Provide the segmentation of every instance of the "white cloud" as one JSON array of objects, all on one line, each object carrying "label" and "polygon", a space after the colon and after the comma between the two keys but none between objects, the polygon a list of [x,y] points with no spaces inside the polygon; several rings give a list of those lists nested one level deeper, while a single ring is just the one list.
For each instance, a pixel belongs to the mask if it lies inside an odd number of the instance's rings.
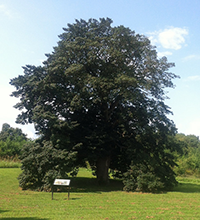
[{"label": "white cloud", "polygon": [[193,55],[189,55],[184,58],[183,57],[183,61],[197,60],[200,60],[200,55],[191,54]]},{"label": "white cloud", "polygon": [[158,57],[168,56],[172,55],[172,52],[166,51],[164,52],[158,52],[157,56],[158,54]]},{"label": "white cloud", "polygon": [[187,77],[186,81],[200,81],[200,75],[193,75],[195,76],[191,76]]},{"label": "white cloud", "polygon": [[160,46],[166,49],[178,50],[182,48],[182,47],[185,43],[185,38],[188,34],[188,30],[185,28],[172,27],[162,30],[149,33],[147,34],[150,35],[149,39],[150,39],[152,44]]},{"label": "white cloud", "polygon": [[156,32],[152,32],[148,33],[148,35],[152,35],[148,37],[151,42],[152,45],[156,45],[158,43],[157,34],[159,34],[155,31]]},{"label": "white cloud", "polygon": [[185,42],[185,36],[188,35],[188,31],[186,29],[182,28],[178,28],[172,27],[173,28],[166,29],[158,34],[158,39],[160,43],[162,46],[163,47],[167,49],[172,49],[176,50],[181,49],[182,46]]}]

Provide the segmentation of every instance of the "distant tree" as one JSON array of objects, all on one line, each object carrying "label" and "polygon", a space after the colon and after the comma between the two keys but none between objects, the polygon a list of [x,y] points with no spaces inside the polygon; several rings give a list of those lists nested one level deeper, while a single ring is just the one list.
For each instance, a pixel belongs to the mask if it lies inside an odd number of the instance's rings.
[{"label": "distant tree", "polygon": [[165,150],[173,150],[173,146],[165,144],[169,135],[174,135],[176,131],[174,123],[166,116],[172,112],[164,102],[166,97],[165,88],[173,88],[172,80],[178,76],[167,71],[175,64],[168,63],[166,57],[159,59],[155,49],[150,43],[149,39],[142,35],[137,34],[124,26],[112,27],[112,19],[103,19],[98,20],[91,19],[87,22],[83,20],[78,20],[73,24],[68,24],[52,54],[48,54],[43,66],[34,66],[28,65],[24,68],[24,75],[13,78],[10,83],[17,89],[11,95],[20,98],[20,102],[14,106],[23,112],[17,118],[17,123],[34,123],[36,129],[45,141],[51,141],[53,148],[76,152],[76,166],[84,165],[84,161],[88,161],[95,172],[99,183],[108,183],[109,169],[120,177],[128,170],[131,164],[153,163],[157,166],[168,167],[155,175],[171,177],[161,181],[168,181],[172,185],[176,182],[172,168],[174,164],[173,157],[169,157]]},{"label": "distant tree", "polygon": [[2,129],[0,133],[0,140],[4,141],[8,138],[10,138],[12,140],[18,139],[19,137],[24,140],[27,140],[26,134],[23,133],[21,129],[17,128],[12,128],[9,124],[5,123],[2,125]]},{"label": "distant tree", "polygon": [[2,129],[0,133],[0,155],[1,157],[10,156],[20,155],[21,154],[21,150],[24,144],[27,140],[27,139],[26,135],[22,132],[22,130],[18,128],[12,128],[9,124],[5,123],[2,125]]},{"label": "distant tree", "polygon": [[188,145],[189,146],[187,147],[196,148],[200,147],[200,141],[198,136],[192,135],[187,135],[185,139],[185,141]]},{"label": "distant tree", "polygon": [[186,135],[181,133],[177,133],[179,134],[176,134],[175,138],[179,143],[180,144],[182,149],[184,153],[184,154],[188,154],[188,152],[192,149],[196,148],[200,148],[200,141],[198,136],[192,135]]},{"label": "distant tree", "polygon": [[195,175],[199,176],[200,174],[200,141],[198,136],[192,135],[187,135],[180,133],[182,134],[176,134],[175,139],[179,144],[179,145],[182,150],[182,152],[177,154],[177,162],[178,166],[175,170],[178,175]]}]

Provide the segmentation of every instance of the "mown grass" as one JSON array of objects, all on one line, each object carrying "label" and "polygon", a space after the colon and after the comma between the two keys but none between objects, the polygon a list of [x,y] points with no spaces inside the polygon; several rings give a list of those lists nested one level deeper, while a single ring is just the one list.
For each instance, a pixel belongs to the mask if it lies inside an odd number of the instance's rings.
[{"label": "mown grass", "polygon": [[18,220],[22,219],[33,220],[45,220],[81,219],[88,219],[92,220],[99,219],[164,219],[200,219],[200,183],[199,179],[185,178],[179,178],[180,184],[173,191],[156,194],[148,193],[127,193],[123,191],[121,182],[112,180],[109,186],[105,187],[99,187],[89,171],[81,168],[79,175],[76,179],[72,179],[71,186],[72,187],[69,200],[67,200],[67,192],[54,193],[54,199],[51,201],[51,193],[28,191],[22,191],[18,186],[17,177],[20,173],[20,169],[1,169],[0,171],[0,219],[6,220],[7,219]]}]

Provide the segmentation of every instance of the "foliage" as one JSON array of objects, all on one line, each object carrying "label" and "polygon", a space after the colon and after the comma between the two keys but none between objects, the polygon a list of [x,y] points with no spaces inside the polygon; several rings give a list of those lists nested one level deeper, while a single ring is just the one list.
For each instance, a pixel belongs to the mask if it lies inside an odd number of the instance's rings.
[{"label": "foliage", "polygon": [[200,148],[194,148],[189,150],[187,155],[182,156],[178,157],[178,162],[177,160],[178,166],[175,170],[178,175],[195,175],[200,176]]},{"label": "foliage", "polygon": [[199,137],[194,135],[187,135],[180,133],[178,134],[176,134],[175,138],[179,143],[179,144],[181,147],[183,152],[179,155],[187,155],[191,149],[200,148],[200,144]]},{"label": "foliage", "polygon": [[[123,184],[124,182],[124,190],[129,192],[130,191],[154,192],[156,192],[165,189],[163,190],[169,189],[176,185],[177,183],[175,179],[174,174],[171,170],[167,164],[162,164],[160,167],[158,164],[152,165],[151,161],[147,164],[142,163],[144,164],[131,165],[128,171],[124,173]],[[169,171],[168,175],[165,174]]]},{"label": "foliage", "polygon": [[[173,67],[174,63],[168,63],[166,57],[158,59],[155,48],[151,45],[148,38],[122,26],[112,27],[112,20],[103,18],[98,21],[92,18],[87,22],[81,19],[63,29],[64,33],[60,35],[60,39],[52,54],[48,54],[43,66],[34,66],[28,65],[24,67],[24,75],[13,78],[10,83],[17,89],[11,95],[20,98],[20,102],[14,106],[23,112],[17,118],[17,123],[34,123],[36,129],[45,141],[50,141],[60,149],[68,151],[72,146],[79,146],[76,156],[76,166],[82,166],[87,160],[95,171],[98,181],[108,183],[108,169],[117,171],[119,176],[126,172],[132,161],[141,163],[145,161],[150,161],[151,155],[155,153],[159,159],[160,155],[165,155],[164,150],[169,147],[171,151],[174,146],[165,145],[167,138],[176,132],[175,125],[167,116],[171,112],[169,107],[164,103],[166,88],[174,88],[172,80],[178,76],[167,71]],[[162,156],[163,164],[166,159],[170,170],[174,158]]]},{"label": "foliage", "polygon": [[130,191],[135,191],[152,192],[163,189],[164,188],[163,184],[153,171],[151,167],[149,170],[149,167],[142,164],[140,164],[138,165],[130,166],[130,168],[124,175],[124,190],[129,192]]},{"label": "foliage", "polygon": [[12,128],[9,124],[5,123],[2,125],[2,129],[0,133],[0,140],[2,141],[6,141],[9,137],[11,141],[12,140],[16,140],[17,138],[17,141],[20,136],[20,139],[25,140],[27,140],[27,138],[25,134],[23,133],[21,129],[17,128]]},{"label": "foliage", "polygon": [[18,139],[12,140],[9,138],[6,139],[6,141],[0,141],[0,155],[1,157],[12,156],[19,155],[21,154],[21,150],[23,146],[27,141],[23,140],[19,137]]},{"label": "foliage", "polygon": [[200,176],[200,144],[199,137],[195,136],[196,135],[191,135],[177,134],[175,137],[175,138],[179,143],[179,144],[182,149],[182,153],[179,153],[177,156],[177,161],[178,167],[177,167],[174,169],[177,174],[180,175],[195,175]]},{"label": "foliage", "polygon": [[2,131],[0,133],[0,157],[14,156],[19,155],[21,154],[21,150],[23,146],[28,140],[25,134],[23,134],[22,130],[18,128],[14,128],[10,127],[10,125],[6,123],[4,123],[2,127]]},{"label": "foliage", "polygon": [[76,151],[68,151],[64,149],[59,149],[55,146],[49,141],[45,141],[41,142],[39,141],[28,143],[23,149],[23,153],[20,157],[22,165],[21,168],[23,172],[19,175],[18,180],[19,178],[19,184],[22,189],[32,188],[33,189],[44,190],[46,191],[51,189],[53,182],[55,178],[64,178],[68,177],[70,171],[71,177],[77,174],[77,169],[74,165],[74,161],[76,157]]}]

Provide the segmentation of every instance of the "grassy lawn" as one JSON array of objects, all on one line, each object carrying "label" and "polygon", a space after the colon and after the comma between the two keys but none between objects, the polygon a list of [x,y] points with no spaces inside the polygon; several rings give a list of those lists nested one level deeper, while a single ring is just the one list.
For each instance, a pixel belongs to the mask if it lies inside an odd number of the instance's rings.
[{"label": "grassy lawn", "polygon": [[200,219],[200,179],[179,178],[180,185],[172,191],[158,194],[132,193],[123,192],[121,182],[117,181],[112,181],[109,186],[99,188],[96,183],[90,172],[82,168],[79,175],[76,179],[72,179],[71,184],[72,187],[69,200],[67,200],[67,192],[58,193],[54,193],[54,200],[51,200],[51,193],[45,192],[23,191],[19,188],[17,178],[20,172],[20,168],[0,168],[0,219],[21,220],[40,220],[45,219],[49,220],[78,219],[114,219],[184,219]]}]

